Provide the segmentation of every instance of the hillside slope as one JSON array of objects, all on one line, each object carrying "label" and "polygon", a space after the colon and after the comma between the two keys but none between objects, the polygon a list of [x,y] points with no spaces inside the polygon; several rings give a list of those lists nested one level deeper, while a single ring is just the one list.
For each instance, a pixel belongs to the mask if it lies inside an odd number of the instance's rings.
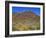
[{"label": "hillside slope", "polygon": [[24,31],[29,30],[39,30],[40,28],[40,16],[35,15],[33,12],[31,12],[27,11],[29,12],[24,12],[20,13],[12,14],[12,30],[15,31],[23,31],[26,30]]}]

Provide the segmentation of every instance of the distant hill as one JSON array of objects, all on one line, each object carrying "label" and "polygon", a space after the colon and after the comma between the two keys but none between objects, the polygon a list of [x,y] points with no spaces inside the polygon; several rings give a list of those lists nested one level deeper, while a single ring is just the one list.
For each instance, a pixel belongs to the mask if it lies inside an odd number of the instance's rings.
[{"label": "distant hill", "polygon": [[35,18],[37,15],[30,11],[26,11],[24,12],[20,13],[22,12],[14,14],[16,17],[17,18],[22,18],[20,19],[27,18]]}]

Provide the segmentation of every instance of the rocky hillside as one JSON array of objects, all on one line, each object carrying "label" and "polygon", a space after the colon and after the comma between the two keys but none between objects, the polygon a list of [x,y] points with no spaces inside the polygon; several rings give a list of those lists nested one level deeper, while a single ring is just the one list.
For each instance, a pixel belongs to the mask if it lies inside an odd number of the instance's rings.
[{"label": "rocky hillside", "polygon": [[[12,21],[13,29],[12,30],[14,31],[17,30],[15,31],[19,30],[19,31],[23,30],[21,31],[26,30],[34,30],[38,29],[36,30],[40,29],[40,16],[38,16],[32,12],[30,11],[26,11],[21,13],[20,11],[20,13],[12,14],[12,19],[13,23]],[[27,28],[27,26],[28,26],[28,27]]]}]

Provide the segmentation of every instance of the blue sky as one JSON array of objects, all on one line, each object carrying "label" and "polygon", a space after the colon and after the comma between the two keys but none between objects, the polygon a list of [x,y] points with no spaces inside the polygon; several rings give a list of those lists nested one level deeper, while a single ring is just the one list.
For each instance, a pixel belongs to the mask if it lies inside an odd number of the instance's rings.
[{"label": "blue sky", "polygon": [[40,8],[30,7],[12,7],[12,13],[14,13],[26,11],[30,10],[37,15],[40,16]]}]

